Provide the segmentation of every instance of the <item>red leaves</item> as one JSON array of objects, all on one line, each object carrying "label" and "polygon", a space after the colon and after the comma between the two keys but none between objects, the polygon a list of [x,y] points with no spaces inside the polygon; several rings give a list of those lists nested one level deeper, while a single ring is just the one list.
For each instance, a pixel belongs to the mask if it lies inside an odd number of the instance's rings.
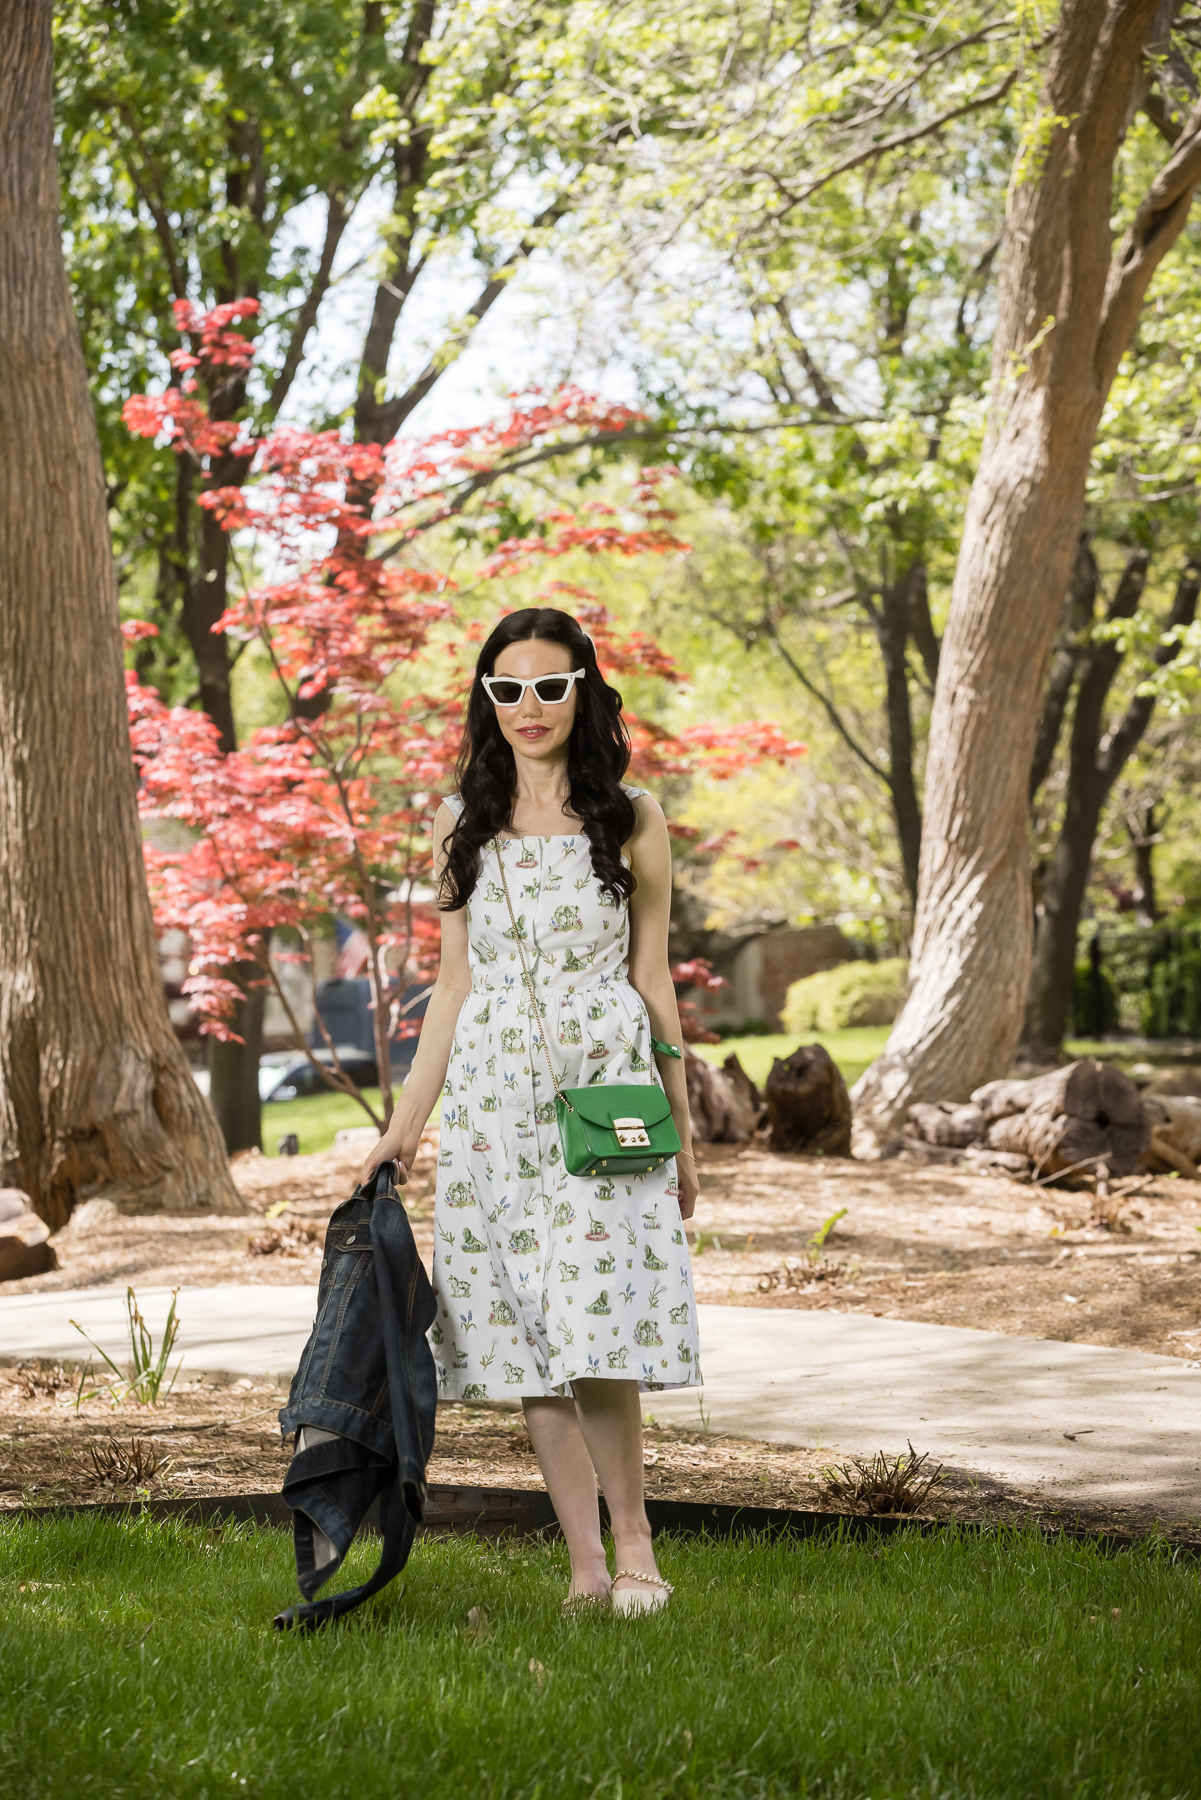
[{"label": "red leaves", "polygon": [[766,760],[787,763],[807,753],[807,746],[789,738],[773,721],[754,721],[727,727],[705,724],[687,728],[681,735],[682,742],[690,749],[707,753],[706,772],[715,779],[727,780]]},{"label": "red leaves", "polygon": [[674,964],[669,971],[672,982],[679,988],[700,988],[706,991],[717,991],[730,985],[725,977],[715,974],[710,961],[700,957]]},{"label": "red leaves", "polygon": [[[170,359],[185,379],[158,396],[132,396],[123,412],[132,433],[164,440],[205,467],[204,505],[226,531],[255,537],[246,565],[269,571],[268,579],[233,598],[213,629],[257,642],[287,723],[255,732],[237,752],[221,754],[216,727],[201,712],[167,706],[128,673],[129,716],[144,818],[171,822],[182,847],[145,849],[157,923],[188,932],[192,965],[184,990],[209,1031],[224,1037],[239,991],[221,971],[250,957],[269,975],[265,947],[271,933],[287,926],[307,938],[335,912],[361,926],[368,967],[383,977],[384,957],[409,977],[436,969],[440,922],[427,897],[432,883],[431,819],[451,780],[460,740],[465,680],[446,682],[441,655],[429,668],[436,693],[419,693],[413,667],[433,650],[435,629],[454,618],[452,577],[419,560],[409,546],[494,475],[548,449],[626,430],[640,415],[574,390],[523,399],[506,419],[436,436],[416,446],[355,444],[333,431],[314,433],[287,426],[257,441],[234,418],[214,418],[200,388],[215,402],[252,364],[255,344],[234,327],[258,316],[258,302],[242,300],[204,312],[178,301],[175,324],[189,342]],[[624,509],[594,500],[576,513],[557,507],[538,520],[538,532],[500,544],[473,577],[483,583],[574,554],[629,557],[685,551],[659,494],[669,469],[640,470]],[[771,723],[692,728],[677,737],[650,721],[630,717],[635,771],[645,777],[711,772],[723,780],[767,756],[783,761],[803,751]],[[592,638],[605,673],[685,681],[686,675],[651,637],[624,629],[587,588],[552,579],[539,600],[568,603]],[[228,456],[250,457],[245,483],[228,481]],[[450,654],[473,648],[480,631],[466,623]],[[129,643],[153,634],[155,627],[135,620],[123,628]],[[395,1016],[391,1030],[409,1036],[418,1024]]]},{"label": "red leaves", "polygon": [[[729,981],[714,972],[712,966],[706,959],[698,957],[672,965],[669,973],[678,993],[696,989],[712,992],[730,986]],[[680,1000],[678,1006],[682,1032],[685,1042],[713,1044],[722,1041],[717,1033],[709,1030],[701,1023],[695,1002]]]},{"label": "red leaves", "polygon": [[255,454],[255,443],[240,436],[243,427],[236,421],[214,421],[210,419],[206,406],[187,392],[172,388],[159,397],[130,396],[123,405],[122,419],[133,435],[149,438],[164,435],[173,448],[187,450],[199,461],[207,457],[229,454],[249,457]]},{"label": "red leaves", "polygon": [[180,349],[172,352],[170,359],[176,369],[213,368],[228,368],[239,372],[248,369],[254,361],[255,347],[252,341],[229,327],[240,320],[257,318],[261,304],[255,299],[245,298],[214,308],[207,312],[198,312],[188,300],[177,300],[173,307],[177,331],[199,340],[199,354]]}]

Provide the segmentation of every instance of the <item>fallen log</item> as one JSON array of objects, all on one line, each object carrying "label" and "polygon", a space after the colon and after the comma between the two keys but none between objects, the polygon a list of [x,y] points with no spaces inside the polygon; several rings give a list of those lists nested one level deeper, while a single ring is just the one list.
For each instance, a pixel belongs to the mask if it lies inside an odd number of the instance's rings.
[{"label": "fallen log", "polygon": [[986,1084],[971,1094],[970,1101],[984,1112],[989,1121],[1025,1111],[1029,1103],[1029,1093],[1032,1083],[1027,1080],[1000,1079]]},{"label": "fallen log", "polygon": [[1098,1061],[1079,1061],[1025,1084],[1028,1100],[1025,1110],[993,1118],[984,1139],[990,1148],[1029,1156],[1038,1175],[1103,1168],[1110,1177],[1134,1173],[1150,1143],[1151,1130],[1138,1089],[1114,1066]]},{"label": "fallen log", "polygon": [[1165,1173],[1173,1170],[1187,1179],[1201,1182],[1201,1168],[1190,1158],[1167,1138],[1153,1131],[1148,1149],[1144,1154],[1143,1163],[1152,1173]]},{"label": "fallen log", "polygon": [[821,1045],[801,1046],[786,1059],[775,1058],[764,1089],[770,1130],[770,1149],[778,1151],[797,1151],[845,1156],[850,1154],[852,1108],[846,1084],[836,1064]]},{"label": "fallen log", "polygon": [[[1034,1176],[1096,1172],[1100,1179],[1133,1173],[1147,1153],[1156,1116],[1178,1151],[1194,1159],[1201,1154],[1201,1108],[1193,1115],[1194,1100],[1165,1098],[1146,1105],[1136,1086],[1111,1063],[1081,1060],[1028,1081],[1000,1080],[976,1089],[968,1103],[917,1103],[909,1109],[904,1135],[907,1145],[937,1148],[940,1161],[954,1148],[972,1152],[973,1164],[1020,1173],[1033,1165]],[[1176,1135],[1196,1125],[1196,1146]]]},{"label": "fallen log", "polygon": [[963,1148],[981,1142],[989,1123],[988,1116],[979,1105],[943,1102],[938,1103],[917,1103],[909,1108],[905,1135],[917,1137],[928,1144]]},{"label": "fallen log", "polygon": [[1157,1140],[1165,1141],[1194,1165],[1201,1163],[1201,1099],[1190,1096],[1177,1096],[1161,1093],[1143,1095],[1143,1107],[1152,1129],[1152,1149]]}]

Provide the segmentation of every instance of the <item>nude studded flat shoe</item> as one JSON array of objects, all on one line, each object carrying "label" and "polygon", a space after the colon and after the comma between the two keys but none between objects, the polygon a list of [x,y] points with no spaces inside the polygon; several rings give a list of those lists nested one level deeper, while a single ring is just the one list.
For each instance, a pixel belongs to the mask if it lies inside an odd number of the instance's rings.
[{"label": "nude studded flat shoe", "polygon": [[[627,1615],[665,1608],[674,1590],[671,1584],[658,1577],[636,1571],[618,1571],[614,1578],[614,1587],[612,1591],[612,1604],[615,1611]],[[627,1579],[643,1584],[641,1588],[617,1591],[615,1583],[623,1579]]]},{"label": "nude studded flat shoe", "polygon": [[611,1590],[603,1594],[580,1593],[568,1596],[562,1603],[562,1612],[568,1616],[593,1615],[609,1610],[612,1600]]}]

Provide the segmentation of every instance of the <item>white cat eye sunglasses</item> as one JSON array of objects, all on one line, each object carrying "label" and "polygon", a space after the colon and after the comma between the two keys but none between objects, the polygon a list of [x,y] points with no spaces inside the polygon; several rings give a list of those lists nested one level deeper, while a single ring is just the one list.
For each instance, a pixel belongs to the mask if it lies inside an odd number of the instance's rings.
[{"label": "white cat eye sunglasses", "polygon": [[484,687],[495,706],[509,709],[517,706],[523,701],[526,689],[532,689],[537,700],[544,705],[556,705],[564,703],[568,698],[576,681],[583,679],[587,671],[581,669],[568,673],[554,673],[531,679],[483,675],[481,678]]}]

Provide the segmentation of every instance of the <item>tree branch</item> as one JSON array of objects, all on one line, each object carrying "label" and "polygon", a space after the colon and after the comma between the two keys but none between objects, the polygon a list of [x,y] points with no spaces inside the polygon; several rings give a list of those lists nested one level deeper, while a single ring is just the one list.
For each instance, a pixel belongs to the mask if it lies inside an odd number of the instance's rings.
[{"label": "tree branch", "polygon": [[[381,443],[390,441],[417,406],[432,389],[452,359],[446,353],[453,340],[448,340],[406,391],[380,406],[377,415]],[[511,280],[519,263],[525,260],[538,245],[528,237],[523,239],[507,262],[483,287],[468,315],[469,324],[455,353],[455,358]],[[558,202],[554,202],[535,218],[528,229],[535,232],[558,222],[566,209]]]},{"label": "tree branch", "polygon": [[405,544],[461,512],[475,495],[486,490],[497,481],[559,457],[594,448],[609,448],[641,442],[663,445],[672,440],[712,432],[739,435],[783,429],[803,429],[825,426],[878,422],[868,417],[852,418],[845,415],[836,419],[823,416],[740,425],[722,423],[682,427],[648,427],[631,426],[608,432],[599,431],[566,443],[557,443],[516,455],[463,478],[459,485],[449,484],[447,503],[429,517],[408,529],[375,558],[381,562],[396,554]]},{"label": "tree branch", "polygon": [[316,322],[319,307],[330,285],[335,255],[350,217],[343,192],[332,184],[329,190],[326,226],[319,264],[312,283],[298,313],[284,359],[270,390],[269,405],[273,416],[278,413],[286,398],[302,360],[308,335]]},{"label": "tree branch", "polygon": [[112,102],[143,158],[141,169],[126,150],[126,162],[135,185],[150,213],[166,260],[173,294],[178,299],[186,298],[187,290],[186,278],[177,258],[174,238],[167,215],[167,203],[158,170],[142,138],[129,108],[122,102]]},{"label": "tree branch", "polygon": [[[1121,722],[1101,746],[1099,769],[1108,791],[1143,735],[1155,707],[1157,695],[1152,693],[1134,695]],[[1157,645],[1154,655],[1155,667],[1162,668],[1172,661],[1179,652],[1179,639],[1171,635],[1194,622],[1201,588],[1201,559],[1190,557],[1180,575],[1173,601],[1164,629],[1168,641]]]},{"label": "tree branch", "polygon": [[883,770],[853,736],[834,704],[813,682],[780,639],[774,620],[765,612],[763,623],[767,634],[776,645],[786,664],[803,687],[823,708],[832,725],[855,756],[864,764],[889,792],[893,793],[893,782],[889,774]]},{"label": "tree branch", "polygon": [[993,104],[1005,97],[1018,79],[1020,69],[1015,67],[1005,79],[987,92],[951,109],[932,120],[886,139],[878,140],[862,150],[834,165],[798,192],[793,192],[768,168],[752,168],[748,173],[766,176],[786,198],[789,207],[800,205],[830,182],[881,155],[933,135],[954,121]]},{"label": "tree branch", "polygon": [[927,571],[923,563],[915,563],[912,568],[909,589],[909,633],[922,660],[931,692],[936,684],[940,657],[941,645],[934,628],[929,606]]},{"label": "tree branch", "polygon": [[1201,104],[1196,106],[1182,129],[1172,156],[1159,172],[1143,200],[1110,268],[1094,360],[1095,376],[1103,392],[1108,392],[1120,361],[1133,336],[1146,290],[1159,264],[1184,227],[1201,172]]}]

